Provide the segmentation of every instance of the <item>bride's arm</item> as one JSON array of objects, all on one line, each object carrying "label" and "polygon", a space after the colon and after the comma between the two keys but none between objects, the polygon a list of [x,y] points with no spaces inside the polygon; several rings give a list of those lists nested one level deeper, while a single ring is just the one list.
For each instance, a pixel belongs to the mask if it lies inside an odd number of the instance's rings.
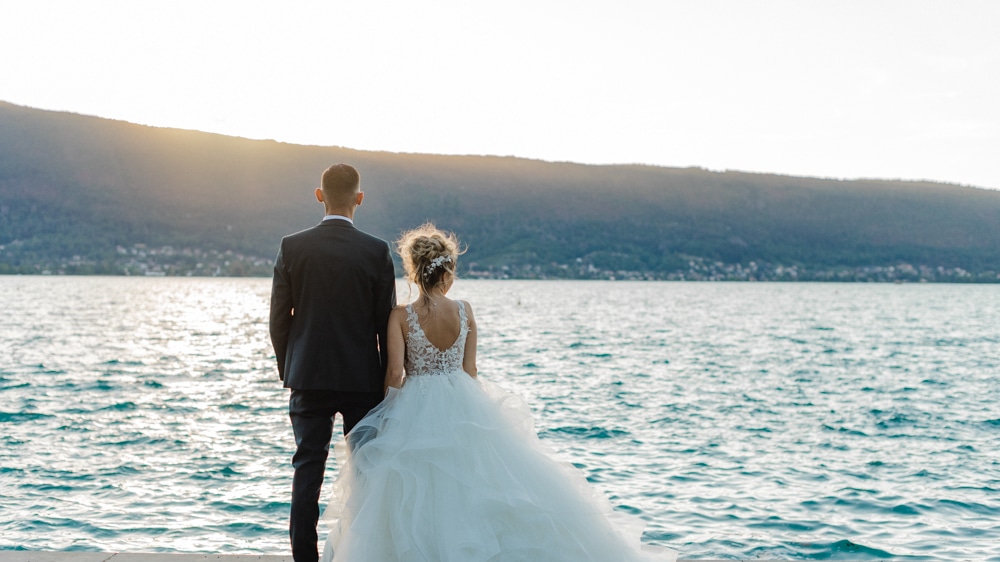
[{"label": "bride's arm", "polygon": [[396,307],[390,314],[387,329],[387,366],[384,385],[384,392],[388,392],[389,387],[401,388],[405,370],[404,365],[405,341],[403,332],[405,324],[405,307]]},{"label": "bride's arm", "polygon": [[465,306],[469,327],[469,329],[465,345],[463,361],[463,370],[475,379],[478,373],[476,365],[477,328],[471,305],[465,301]]}]

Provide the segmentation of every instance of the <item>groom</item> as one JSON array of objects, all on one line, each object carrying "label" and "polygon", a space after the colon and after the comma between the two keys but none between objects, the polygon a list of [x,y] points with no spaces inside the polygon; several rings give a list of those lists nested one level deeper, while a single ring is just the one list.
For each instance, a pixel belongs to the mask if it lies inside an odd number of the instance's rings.
[{"label": "groom", "polygon": [[277,361],[279,377],[290,391],[289,411],[297,448],[292,460],[294,469],[289,536],[295,562],[318,561],[317,537],[318,505],[332,434],[334,415],[341,413],[345,435],[372,408],[382,400],[386,361],[387,319],[396,302],[394,269],[387,243],[353,227],[354,212],[364,199],[358,172],[347,164],[336,164],[323,172],[321,187],[314,192],[318,201],[324,204],[326,215],[319,225],[283,238],[275,263],[270,308],[270,334]]}]

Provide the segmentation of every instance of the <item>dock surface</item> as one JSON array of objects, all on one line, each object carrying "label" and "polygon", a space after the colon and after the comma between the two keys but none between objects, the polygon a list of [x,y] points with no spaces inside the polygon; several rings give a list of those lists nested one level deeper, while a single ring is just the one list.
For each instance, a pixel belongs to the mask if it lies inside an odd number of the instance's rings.
[{"label": "dock surface", "polygon": [[266,556],[254,554],[183,554],[159,552],[55,552],[20,550],[0,550],[0,562],[292,562],[292,556]]},{"label": "dock surface", "polygon": [[[70,552],[24,551],[0,550],[0,562],[214,562],[292,562],[292,556],[260,555],[221,555],[199,554],[161,553],[114,553],[74,551]],[[708,560],[688,561],[680,560],[677,562],[724,562],[720,560]],[[753,562],[769,562],[765,560],[756,560]]]}]

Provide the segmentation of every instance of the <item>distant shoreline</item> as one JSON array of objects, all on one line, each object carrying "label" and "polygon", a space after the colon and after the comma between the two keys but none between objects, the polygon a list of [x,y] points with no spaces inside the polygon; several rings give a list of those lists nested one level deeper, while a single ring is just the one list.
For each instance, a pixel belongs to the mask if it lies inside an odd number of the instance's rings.
[{"label": "distant shoreline", "polygon": [[[753,283],[810,284],[885,284],[908,285],[991,285],[1000,284],[1000,276],[994,279],[986,278],[982,276],[938,279],[888,279],[875,276],[863,277],[832,276],[828,278],[790,279],[722,278],[683,278],[605,277],[582,278],[578,277],[494,277],[470,275],[459,276],[459,280],[490,281],[536,281],[629,282],[714,283],[730,283],[734,284]],[[0,278],[29,277],[51,278],[88,277],[162,279],[270,279],[271,275],[181,275],[159,274],[136,275],[97,273],[14,273],[0,272]]]}]

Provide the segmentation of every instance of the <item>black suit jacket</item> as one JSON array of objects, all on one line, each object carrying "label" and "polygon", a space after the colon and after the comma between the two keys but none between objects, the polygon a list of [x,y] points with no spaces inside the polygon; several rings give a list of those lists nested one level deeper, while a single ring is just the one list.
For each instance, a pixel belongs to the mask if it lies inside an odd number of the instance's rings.
[{"label": "black suit jacket", "polygon": [[270,309],[270,334],[277,361],[279,376],[287,388],[332,390],[354,392],[382,392],[386,365],[386,338],[388,317],[396,302],[394,269],[388,244],[384,241],[360,231],[347,221],[332,218],[310,229],[283,238],[275,263]]}]

